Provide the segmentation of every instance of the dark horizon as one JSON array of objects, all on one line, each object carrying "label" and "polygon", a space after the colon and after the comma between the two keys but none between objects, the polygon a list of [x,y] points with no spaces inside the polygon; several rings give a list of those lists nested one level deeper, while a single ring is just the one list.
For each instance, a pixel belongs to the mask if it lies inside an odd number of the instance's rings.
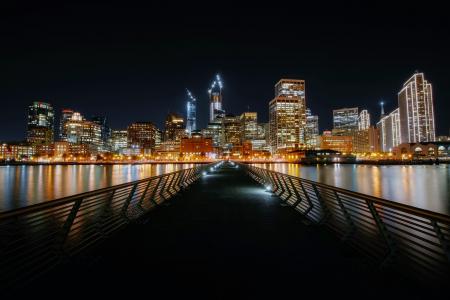
[{"label": "dark horizon", "polygon": [[[56,122],[62,108],[71,108],[81,112],[84,116],[105,115],[113,129],[121,129],[135,121],[152,121],[162,130],[167,111],[177,112],[185,116],[186,87],[197,97],[198,127],[206,127],[208,117],[208,101],[207,90],[216,73],[220,73],[224,82],[223,106],[228,113],[237,114],[247,110],[256,111],[260,122],[268,122],[268,103],[273,97],[273,85],[281,78],[305,79],[306,83],[306,104],[319,118],[320,131],[332,128],[332,109],[356,106],[371,112],[372,126],[379,120],[380,110],[378,104],[381,98],[386,102],[385,111],[390,113],[397,105],[397,94],[406,80],[417,70],[423,72],[433,86],[437,135],[449,135],[450,121],[446,116],[450,108],[449,73],[445,71],[450,68],[448,33],[449,22],[443,8],[430,2],[427,6],[397,6],[381,3],[367,7],[353,1],[343,6],[336,4],[324,7],[301,3],[277,7],[278,12],[269,7],[244,8],[233,2],[224,4],[212,14],[204,14],[201,5],[172,8],[160,3],[141,6],[97,3],[86,4],[61,3],[33,4],[25,7],[9,3],[0,22],[4,45],[0,49],[1,59],[0,96],[6,113],[0,122],[2,129],[0,141],[21,140],[25,138],[27,106],[34,101],[45,101],[54,105]],[[299,8],[308,13],[297,14]]]}]

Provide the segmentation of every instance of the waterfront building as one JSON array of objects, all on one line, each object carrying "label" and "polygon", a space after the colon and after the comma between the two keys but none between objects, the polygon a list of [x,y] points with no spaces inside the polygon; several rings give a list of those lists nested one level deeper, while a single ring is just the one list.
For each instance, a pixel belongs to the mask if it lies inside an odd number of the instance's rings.
[{"label": "waterfront building", "polygon": [[344,153],[351,153],[353,149],[353,137],[351,136],[339,136],[333,135],[332,136],[330,132],[324,132],[324,134],[319,138],[320,142],[320,148],[326,150],[333,150],[338,151]]},{"label": "waterfront building", "polygon": [[54,111],[52,106],[48,103],[35,101],[28,108],[27,138],[27,142],[28,142],[34,145],[41,144],[48,144],[53,143],[54,139]]},{"label": "waterfront building", "polygon": [[[87,145],[88,149],[91,154],[96,154],[102,151],[103,147],[102,136],[102,130],[100,125],[91,121],[86,120],[79,112],[74,112],[70,120],[68,120],[64,123],[65,141],[66,141],[72,144],[78,144]],[[80,152],[84,153],[84,149]]]},{"label": "waterfront building", "polygon": [[193,132],[197,130],[196,115],[196,99],[188,89],[187,91],[188,99],[186,109],[186,131],[189,136],[191,136]]},{"label": "waterfront building", "polygon": [[305,139],[305,143],[308,148],[315,148],[319,146],[318,142],[319,132],[319,125],[318,121],[319,117],[317,115],[313,115],[312,116],[311,111],[308,107],[306,110],[306,118]]},{"label": "waterfront building", "polygon": [[241,127],[241,120],[240,116],[235,116],[228,114],[230,115],[225,115],[222,119],[221,145],[223,148],[230,149],[236,146],[241,145],[241,138],[242,134]]},{"label": "waterfront building", "polygon": [[352,108],[347,108],[337,109],[333,110],[333,135],[346,135],[353,131],[358,130],[358,107],[354,107]]},{"label": "waterfront building", "polygon": [[222,138],[221,139],[222,131],[222,123],[214,122],[210,122],[205,129],[202,130],[202,136],[206,138],[211,138],[213,142],[213,147],[217,148],[221,146],[221,142]]},{"label": "waterfront building", "polygon": [[370,152],[380,152],[380,129],[374,126],[370,126],[368,129],[368,133],[369,145]]},{"label": "waterfront building", "polygon": [[358,130],[365,130],[369,128],[370,126],[370,115],[366,109],[361,111],[358,117]]},{"label": "waterfront building", "polygon": [[210,105],[209,110],[210,116],[209,120],[210,122],[214,122],[218,116],[223,116],[224,112],[222,108],[222,94],[223,84],[221,79],[219,75],[217,74],[208,92],[210,100]]},{"label": "waterfront building", "polygon": [[165,122],[164,141],[180,141],[182,137],[186,136],[186,131],[183,117],[182,116],[175,113],[171,113],[167,115]]},{"label": "waterfront building", "polygon": [[127,142],[128,140],[128,135],[127,130],[112,130],[112,151],[116,153],[120,153],[122,149],[129,147]]},{"label": "waterfront building", "polygon": [[180,152],[182,156],[189,159],[211,157],[213,153],[213,142],[212,138],[207,138],[203,137],[199,134],[194,134],[189,138],[186,137],[181,139]]},{"label": "waterfront building", "polygon": [[376,124],[379,131],[380,139],[380,151],[385,152],[392,152],[393,148],[400,144],[400,118],[399,109],[397,108],[389,114],[382,117],[380,121]]},{"label": "waterfront building", "polygon": [[91,121],[99,125],[100,125],[101,131],[101,146],[99,151],[102,152],[111,152],[112,148],[111,141],[111,129],[108,124],[107,119],[105,116],[92,116]]},{"label": "waterfront building", "polygon": [[400,121],[400,143],[411,143],[435,141],[435,126],[432,85],[425,78],[423,73],[416,73],[404,83],[403,87],[398,94],[398,101]]},{"label": "waterfront building", "polygon": [[71,120],[72,116],[73,116],[74,110],[65,108],[66,109],[62,109],[61,114],[59,126],[59,140],[62,141],[66,141],[67,139],[67,134],[65,130],[65,123],[70,120]]},{"label": "waterfront building", "polygon": [[289,148],[296,148],[305,143],[306,114],[305,93],[305,80],[281,79],[275,86],[275,98],[269,102],[269,112],[270,144],[271,152],[274,153]]},{"label": "waterfront building", "polygon": [[357,153],[364,153],[371,152],[371,150],[369,140],[369,129],[363,129],[361,130],[352,131],[351,133],[352,141],[352,152]]},{"label": "waterfront building", "polygon": [[250,141],[258,139],[258,129],[257,116],[257,112],[245,112],[240,115],[241,128],[241,142],[248,141]]},{"label": "waterfront building", "polygon": [[395,147],[393,151],[395,158],[400,159],[437,159],[437,158],[446,160],[450,159],[450,141],[445,141],[439,142],[434,142],[408,143],[403,143]]},{"label": "waterfront building", "polygon": [[139,148],[142,154],[146,154],[155,150],[155,143],[157,132],[157,128],[153,123],[149,122],[135,122],[128,126],[127,131],[128,144],[128,148]]},{"label": "waterfront building", "polygon": [[36,146],[33,146],[27,143],[19,142],[21,143],[2,143],[0,146],[0,160],[6,160],[4,161],[15,160],[24,160],[22,159],[28,160],[36,154]]}]

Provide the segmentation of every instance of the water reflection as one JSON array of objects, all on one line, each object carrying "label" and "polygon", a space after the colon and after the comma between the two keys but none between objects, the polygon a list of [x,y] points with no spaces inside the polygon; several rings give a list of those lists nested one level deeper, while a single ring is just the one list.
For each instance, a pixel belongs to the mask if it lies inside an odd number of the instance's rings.
[{"label": "water reflection", "polygon": [[353,165],[343,164],[308,166],[293,164],[280,163],[278,164],[263,164],[255,165],[299,177],[308,179],[379,197],[426,209],[447,214],[450,214],[450,165],[444,165],[389,166]]},{"label": "water reflection", "polygon": [[188,168],[193,166],[193,164],[148,164],[136,165],[131,164],[127,165],[51,165],[45,166],[41,165],[37,166],[0,166],[0,211],[12,209],[88,191],[132,181],[152,176],[160,175],[182,169]]}]

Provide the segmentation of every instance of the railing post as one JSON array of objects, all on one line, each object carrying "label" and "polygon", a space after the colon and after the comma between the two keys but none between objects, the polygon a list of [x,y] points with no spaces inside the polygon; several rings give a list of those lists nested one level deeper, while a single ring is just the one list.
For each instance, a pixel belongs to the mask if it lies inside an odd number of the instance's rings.
[{"label": "railing post", "polygon": [[320,221],[319,222],[323,224],[323,222],[324,224],[331,215],[331,212],[327,205],[325,201],[322,197],[315,184],[312,184],[312,186],[318,200],[322,207],[323,213],[324,214]]},{"label": "railing post", "polygon": [[294,210],[297,206],[301,201],[302,200],[300,194],[295,186],[293,181],[291,177],[288,177],[289,180],[291,184],[292,188],[294,191],[295,195],[297,199],[293,204],[293,206]]},{"label": "railing post", "polygon": [[292,194],[287,183],[286,182],[285,177],[287,176],[283,175],[278,175],[277,173],[277,178],[281,177],[282,181],[282,183],[286,189],[283,188],[283,192],[279,195],[282,196],[286,190],[288,193],[288,195],[284,201],[283,199],[283,202],[287,202],[290,198],[292,195]]},{"label": "railing post", "polygon": [[334,189],[333,193],[334,192],[336,199],[340,208],[343,213],[349,228],[348,232],[346,233],[342,239],[344,240],[344,241],[348,239],[351,234],[355,231],[356,227],[353,222],[350,215],[344,205],[337,192]]},{"label": "railing post", "polygon": [[309,196],[309,195],[303,185],[302,181],[300,180],[299,182],[306,199],[309,205],[309,207],[305,210],[304,214],[305,216],[312,210],[314,206]]},{"label": "railing post", "polygon": [[380,233],[385,241],[386,244],[388,248],[388,252],[386,256],[383,260],[380,265],[380,268],[383,268],[389,264],[393,258],[395,254],[396,250],[395,244],[386,227],[384,223],[380,217],[372,201],[366,200],[366,202],[368,206],[374,220],[378,228]]},{"label": "railing post", "polygon": [[449,242],[447,241],[438,224],[435,220],[430,220],[433,227],[440,243],[443,250],[446,255],[448,261],[450,264],[450,249]]},{"label": "railing post", "polygon": [[175,176],[176,178],[176,173],[168,176],[170,176],[170,181],[167,187],[167,190],[170,195],[169,198],[173,197],[174,194],[173,194],[171,190],[172,185],[172,181],[173,183]]},{"label": "railing post", "polygon": [[83,200],[83,198],[79,198],[81,199],[75,201],[69,214],[61,229],[60,233],[57,239],[57,244],[56,246],[60,249],[58,250],[62,250],[65,243],[70,232],[71,228],[72,225],[76,217]]},{"label": "railing post", "polygon": [[138,205],[141,206],[143,201],[145,198],[146,194],[148,190],[152,180],[150,179],[147,184],[143,192],[141,197],[140,198],[139,202],[138,200]]},{"label": "railing post", "polygon": [[128,208],[133,196],[135,192],[137,187],[137,183],[135,183],[132,187],[128,196],[124,203],[124,204],[121,210],[122,216],[128,219],[126,212]]},{"label": "railing post", "polygon": [[149,198],[149,199],[156,207],[158,204],[155,200],[154,198],[159,187],[160,183],[162,179],[162,177],[161,175],[158,179],[156,184]]}]

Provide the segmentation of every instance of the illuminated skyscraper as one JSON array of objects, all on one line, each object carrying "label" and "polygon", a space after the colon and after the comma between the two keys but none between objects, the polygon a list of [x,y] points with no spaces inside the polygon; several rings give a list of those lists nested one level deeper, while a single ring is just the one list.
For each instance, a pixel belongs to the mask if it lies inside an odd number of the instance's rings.
[{"label": "illuminated skyscraper", "polygon": [[221,146],[225,148],[230,149],[234,146],[241,145],[241,123],[240,116],[229,115],[225,115],[222,119]]},{"label": "illuminated skyscraper", "polygon": [[156,137],[157,133],[157,129],[155,125],[150,122],[136,122],[128,126],[127,130],[128,146],[131,148],[137,148],[141,149],[141,153],[145,153],[149,151],[153,151],[155,148]]},{"label": "illuminated skyscraper", "polygon": [[352,108],[345,108],[333,110],[333,134],[337,133],[344,135],[348,132],[354,131],[358,130],[358,107]]},{"label": "illuminated skyscraper", "polygon": [[361,130],[365,130],[369,128],[370,126],[370,115],[367,110],[362,110],[359,115],[358,120],[358,129]]},{"label": "illuminated skyscraper", "polygon": [[191,136],[191,135],[193,131],[197,130],[196,119],[196,99],[189,90],[187,90],[188,98],[187,105],[186,110],[187,108],[187,115],[186,113],[187,118],[186,123],[186,130],[188,135]]},{"label": "illuminated skyscraper", "polygon": [[221,79],[219,75],[216,75],[216,77],[212,84],[210,89],[208,91],[209,96],[210,100],[210,122],[214,122],[214,121],[218,115],[224,116],[224,112],[222,108],[222,92],[223,84]]},{"label": "illuminated skyscraper", "polygon": [[307,118],[305,133],[305,143],[307,146],[311,148],[315,148],[319,146],[319,139],[318,141],[319,133],[319,126],[318,121],[319,119],[317,115],[313,115],[312,116],[311,111],[308,107],[308,109],[306,109],[306,120]]},{"label": "illuminated skyscraper", "polygon": [[245,112],[240,115],[241,128],[241,142],[254,140],[258,138],[258,130],[257,117],[257,113],[255,112]]},{"label": "illuminated skyscraper", "polygon": [[393,148],[400,144],[400,118],[399,109],[397,108],[389,114],[385,116],[377,123],[377,127],[379,131],[380,141],[380,150],[384,152],[392,152]]},{"label": "illuminated skyscraper", "polygon": [[412,77],[405,82],[402,89],[398,94],[398,99],[400,119],[400,123],[401,143],[405,143],[426,142],[435,140],[435,126],[433,100],[432,85],[424,77],[424,73],[415,73]]},{"label": "illuminated skyscraper", "polygon": [[28,109],[27,139],[28,142],[34,144],[48,144],[53,143],[54,139],[54,112],[53,108],[49,103],[41,102],[36,101],[31,104]]},{"label": "illuminated skyscraper", "polygon": [[61,141],[65,141],[67,137],[67,135],[65,131],[65,127],[64,125],[67,121],[71,119],[74,112],[72,109],[62,109],[61,114],[59,128],[59,140]]},{"label": "illuminated skyscraper", "polygon": [[101,125],[91,121],[86,120],[79,112],[73,112],[72,117],[64,123],[65,141],[66,141],[72,144],[79,145],[86,145],[92,155],[93,154],[103,151],[102,134],[102,130]]},{"label": "illuminated skyscraper", "polygon": [[177,141],[179,142],[183,136],[185,136],[186,132],[184,124],[184,120],[182,116],[179,115],[174,113],[169,113],[171,114],[168,114],[165,122],[164,141]]},{"label": "illuminated skyscraper", "polygon": [[103,152],[110,152],[112,148],[111,141],[111,130],[108,124],[107,119],[105,116],[95,116],[90,120],[95,123],[101,126],[101,135],[102,145],[100,151]]},{"label": "illuminated skyscraper", "polygon": [[296,148],[300,145],[305,143],[306,114],[305,97],[305,80],[281,79],[275,86],[275,98],[269,102],[270,145],[272,153],[287,148]]},{"label": "illuminated skyscraper", "polygon": [[120,153],[121,149],[123,149],[127,148],[127,130],[112,130],[112,151],[118,153]]}]

